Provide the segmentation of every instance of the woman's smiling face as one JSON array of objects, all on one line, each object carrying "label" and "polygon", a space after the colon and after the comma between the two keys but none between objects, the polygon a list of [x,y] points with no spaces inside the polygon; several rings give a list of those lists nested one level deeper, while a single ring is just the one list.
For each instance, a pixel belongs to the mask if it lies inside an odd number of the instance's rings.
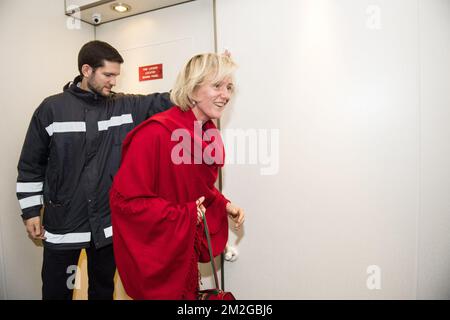
[{"label": "woman's smiling face", "polygon": [[219,119],[231,97],[234,87],[232,78],[229,76],[217,83],[215,83],[208,81],[198,87],[194,93],[193,99],[195,104],[192,110],[199,121],[207,121],[211,119]]}]

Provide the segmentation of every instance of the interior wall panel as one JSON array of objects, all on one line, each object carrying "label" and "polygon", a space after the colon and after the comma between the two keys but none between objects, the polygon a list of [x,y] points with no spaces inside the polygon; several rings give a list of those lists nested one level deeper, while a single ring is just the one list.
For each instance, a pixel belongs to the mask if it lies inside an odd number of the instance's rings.
[{"label": "interior wall panel", "polygon": [[[420,158],[419,101],[418,10],[417,3],[405,0],[390,1],[266,0],[217,0],[218,45],[219,49],[228,48],[240,66],[236,79],[238,92],[230,111],[222,123],[224,130],[244,130],[258,134],[258,143],[278,151],[279,170],[270,175],[263,175],[262,169],[268,166],[261,155],[254,163],[228,164],[224,171],[224,193],[248,211],[244,231],[233,235],[233,240],[240,252],[238,261],[225,265],[228,288],[244,299],[414,299],[416,290],[417,224],[419,212],[419,166]],[[279,133],[278,143],[271,144],[260,132],[276,137],[277,129]],[[237,142],[225,141],[230,149]]]}]

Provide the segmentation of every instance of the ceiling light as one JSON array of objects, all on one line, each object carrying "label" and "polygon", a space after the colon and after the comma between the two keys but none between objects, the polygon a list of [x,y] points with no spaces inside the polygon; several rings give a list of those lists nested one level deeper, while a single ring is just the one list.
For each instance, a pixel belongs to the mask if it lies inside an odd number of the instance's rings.
[{"label": "ceiling light", "polygon": [[123,13],[131,10],[131,6],[128,5],[123,3],[116,3],[112,5],[111,4],[111,8],[116,11],[120,13]]}]

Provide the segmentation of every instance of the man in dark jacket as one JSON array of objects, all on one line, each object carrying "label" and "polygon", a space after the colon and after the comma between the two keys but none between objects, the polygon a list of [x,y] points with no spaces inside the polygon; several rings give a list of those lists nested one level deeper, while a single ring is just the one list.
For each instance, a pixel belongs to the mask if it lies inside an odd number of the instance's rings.
[{"label": "man in dark jacket", "polygon": [[[43,299],[72,299],[73,285],[69,279],[78,261],[81,249],[86,249],[88,261],[89,299],[113,299],[115,266],[112,244],[112,232],[108,194],[113,178],[120,164],[121,143],[129,131],[153,114],[168,109],[171,105],[169,94],[133,95],[117,94],[111,91],[120,73],[120,67],[123,60],[118,51],[105,42],[91,41],[84,45],[79,52],[78,61],[79,76],[65,86],[63,93],[47,97],[34,112],[23,146],[18,166],[17,193],[27,231],[31,239],[43,239],[44,248],[42,275],[43,285],[42,289]],[[44,205],[43,224],[40,215],[41,207]]]}]

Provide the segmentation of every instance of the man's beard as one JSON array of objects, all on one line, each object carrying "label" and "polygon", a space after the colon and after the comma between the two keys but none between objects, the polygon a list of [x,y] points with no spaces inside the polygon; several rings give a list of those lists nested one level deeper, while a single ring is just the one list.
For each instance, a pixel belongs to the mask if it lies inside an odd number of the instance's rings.
[{"label": "man's beard", "polygon": [[95,93],[102,96],[109,96],[104,94],[103,95],[102,90],[104,88],[96,88],[93,84],[95,83],[91,80],[93,79],[88,79],[87,85],[90,90]]}]

